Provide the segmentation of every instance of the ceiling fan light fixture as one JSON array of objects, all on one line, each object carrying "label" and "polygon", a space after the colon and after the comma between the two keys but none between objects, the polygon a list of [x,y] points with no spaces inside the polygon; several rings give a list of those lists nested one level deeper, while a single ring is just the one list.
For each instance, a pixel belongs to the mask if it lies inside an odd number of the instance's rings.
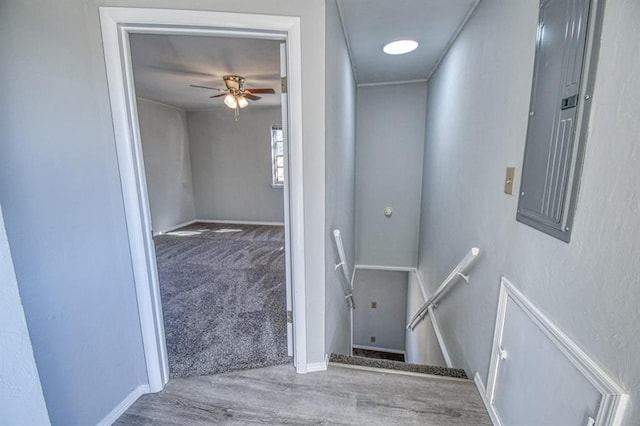
[{"label": "ceiling fan light fixture", "polygon": [[238,102],[236,99],[236,97],[231,94],[227,94],[224,98],[224,102],[227,107],[231,109],[236,109],[238,106]]},{"label": "ceiling fan light fixture", "polygon": [[417,41],[413,40],[398,40],[393,42],[387,43],[383,48],[383,52],[390,55],[397,55],[409,53],[415,50],[419,45]]},{"label": "ceiling fan light fixture", "polygon": [[239,108],[244,108],[248,106],[249,104],[248,100],[243,96],[239,96],[241,97],[238,97],[237,102]]}]

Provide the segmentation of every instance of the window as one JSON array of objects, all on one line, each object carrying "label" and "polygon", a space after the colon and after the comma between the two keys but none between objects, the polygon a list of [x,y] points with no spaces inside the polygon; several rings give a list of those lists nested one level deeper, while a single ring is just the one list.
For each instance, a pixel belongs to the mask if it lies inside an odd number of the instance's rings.
[{"label": "window", "polygon": [[272,163],[272,186],[277,187],[282,187],[284,183],[284,140],[283,130],[281,125],[271,125],[271,141]]}]

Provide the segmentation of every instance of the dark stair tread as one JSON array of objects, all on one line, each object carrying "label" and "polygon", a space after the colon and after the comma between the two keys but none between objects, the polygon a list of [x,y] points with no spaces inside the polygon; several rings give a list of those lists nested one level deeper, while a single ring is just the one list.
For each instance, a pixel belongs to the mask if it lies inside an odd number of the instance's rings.
[{"label": "dark stair tread", "polygon": [[331,353],[329,362],[351,365],[402,371],[456,378],[465,379],[469,379],[463,369],[407,363],[398,361],[351,356]]}]

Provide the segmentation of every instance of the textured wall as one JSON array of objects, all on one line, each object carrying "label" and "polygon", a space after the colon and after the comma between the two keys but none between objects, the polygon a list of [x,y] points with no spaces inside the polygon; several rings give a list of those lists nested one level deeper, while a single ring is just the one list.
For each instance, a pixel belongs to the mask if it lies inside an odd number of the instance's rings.
[{"label": "textured wall", "polygon": [[599,60],[584,165],[571,243],[567,244],[515,221],[517,197],[502,193],[506,166],[515,165],[521,171],[532,77],[538,6],[538,1],[520,2],[483,0],[429,84],[419,268],[432,291],[473,245],[482,249],[481,257],[471,272],[471,285],[458,284],[441,304],[437,311],[453,361],[471,374],[478,371],[486,384],[501,274],[506,276],[606,371],[631,393],[632,401],[626,424],[635,424],[640,416],[640,341],[637,337],[640,307],[640,188],[639,148],[640,119],[640,57],[636,53],[640,31],[640,2],[611,0],[606,3]]},{"label": "textured wall", "polygon": [[[406,362],[439,366],[447,366],[443,356],[429,314],[412,330],[407,329],[405,335],[405,340]],[[408,274],[407,294],[406,325],[410,322],[413,316],[426,301],[415,273],[412,272]]]},{"label": "textured wall", "polygon": [[284,223],[283,188],[272,188],[271,149],[270,129],[272,125],[282,123],[280,107],[249,107],[242,110],[238,122],[234,121],[234,112],[229,109],[219,109],[204,111],[191,111],[187,113],[189,135],[191,144],[191,152],[196,212],[197,219],[218,220],[233,220]]},{"label": "textured wall", "polygon": [[[415,267],[417,262],[418,230],[420,215],[421,186],[425,122],[426,94],[426,84],[422,83],[361,87],[357,91],[356,194],[356,212],[357,264]],[[383,216],[385,206],[390,206],[395,210],[390,218]]]},{"label": "textured wall", "polygon": [[13,425],[18,426],[27,424],[38,425],[46,425],[50,424],[28,330],[19,294],[10,251],[6,235],[2,213],[0,208],[0,351],[2,358],[0,365],[0,416],[3,424],[9,426]]},{"label": "textured wall", "polygon": [[355,259],[355,109],[356,89],[349,56],[335,0],[328,0],[327,4],[326,21],[326,154],[326,195],[325,242],[326,306],[326,332],[325,343],[327,354],[332,352],[348,354],[350,349],[350,313],[344,297],[343,285],[347,284],[340,269],[336,270],[334,266],[339,260],[333,236],[332,229],[340,229],[349,267],[353,271]]},{"label": "textured wall", "polygon": [[219,0],[66,0],[62,1],[2,2],[0,17],[0,93],[0,197],[22,299],[47,406],[53,423],[69,425],[96,424],[132,391],[147,381],[113,134],[98,11],[98,5],[199,9],[296,16],[301,17],[302,82],[304,123],[298,123],[304,142],[305,287],[308,301],[306,321],[308,362],[324,362],[325,231],[324,94],[324,1],[238,0],[231,2]]},{"label": "textured wall", "polygon": [[47,408],[53,424],[78,425],[96,424],[129,393],[147,381],[115,148],[96,7],[91,10],[93,21],[87,22],[84,15],[86,2],[69,0],[61,2],[2,2],[0,16],[0,48],[3,58],[0,67],[0,196],[17,279]]},{"label": "textured wall", "polygon": [[195,219],[194,195],[193,190],[191,160],[189,148],[186,113],[182,110],[139,99],[138,100],[138,112],[144,159],[148,193],[154,233],[165,231],[175,226]]},{"label": "textured wall", "polygon": [[[405,341],[408,273],[399,271],[367,270],[358,269],[354,278],[354,299],[356,306],[353,315],[353,344],[401,351],[405,351]],[[370,341],[371,336],[377,337],[375,342]],[[372,302],[376,302],[376,308],[372,308]]]}]

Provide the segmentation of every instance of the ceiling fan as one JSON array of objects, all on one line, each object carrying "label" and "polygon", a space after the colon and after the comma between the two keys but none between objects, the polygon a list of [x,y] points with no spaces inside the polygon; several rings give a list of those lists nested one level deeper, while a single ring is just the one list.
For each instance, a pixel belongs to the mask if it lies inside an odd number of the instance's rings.
[{"label": "ceiling fan", "polygon": [[257,101],[261,99],[261,97],[255,94],[275,94],[275,90],[271,88],[244,89],[245,78],[237,75],[225,75],[223,78],[226,88],[224,89],[210,87],[197,85],[190,85],[190,87],[214,90],[222,93],[210,96],[210,98],[224,97],[224,102],[227,107],[235,110],[235,118],[237,122],[240,109],[247,107],[249,103],[248,100]]}]

